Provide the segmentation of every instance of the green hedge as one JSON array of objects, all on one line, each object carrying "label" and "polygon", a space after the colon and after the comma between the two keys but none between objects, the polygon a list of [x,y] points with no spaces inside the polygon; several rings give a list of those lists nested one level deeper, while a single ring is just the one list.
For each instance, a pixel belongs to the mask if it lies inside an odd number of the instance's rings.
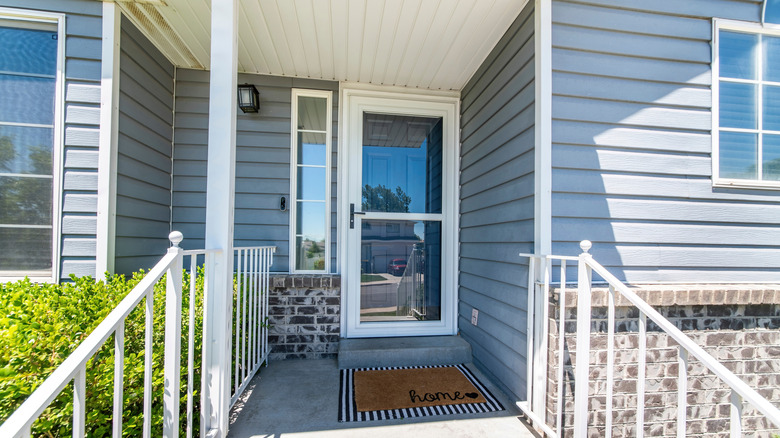
[{"label": "green hedge", "polygon": [[[127,279],[120,275],[111,276],[103,283],[89,277],[72,277],[73,283],[55,284],[38,284],[25,280],[0,285],[0,422],[4,421],[28,397],[131,290],[144,277],[142,271]],[[125,321],[125,371],[124,384],[123,435],[127,437],[141,436],[143,424],[143,400],[145,321],[145,306],[142,302]],[[87,365],[87,437],[111,436],[113,407],[114,344],[112,336]],[[161,435],[162,425],[163,364],[165,281],[164,277],[155,287],[153,347],[153,436]],[[71,437],[73,384],[69,384],[33,426],[33,437]],[[183,298],[181,414],[183,427],[186,420],[187,355],[189,308],[189,290],[186,286]],[[202,269],[199,274],[196,300],[195,369],[200,370],[203,284]],[[197,429],[200,389],[200,378],[196,375],[194,387],[195,425]],[[184,285],[189,284],[189,278],[185,270]]]}]

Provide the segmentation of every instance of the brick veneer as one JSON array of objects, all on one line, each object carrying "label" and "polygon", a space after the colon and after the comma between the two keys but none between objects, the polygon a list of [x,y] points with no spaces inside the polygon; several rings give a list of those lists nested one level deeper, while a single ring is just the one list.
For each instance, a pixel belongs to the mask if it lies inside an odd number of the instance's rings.
[{"label": "brick veneer", "polygon": [[[776,405],[780,405],[780,286],[677,286],[635,287],[634,289],[664,316],[749,385]],[[648,319],[645,412],[645,436],[676,437],[678,357],[677,344]],[[638,310],[617,299],[616,316],[613,409],[613,436],[635,436],[637,401],[636,395],[638,371]],[[697,360],[690,357],[688,369],[687,413],[686,435],[729,437],[730,390]],[[607,326],[606,289],[594,290],[594,306],[592,310],[589,403],[589,436],[604,436],[606,396]],[[574,375],[573,364],[576,360],[576,300],[567,293],[564,354],[564,416],[565,436],[572,436]],[[558,291],[554,292],[550,309],[549,336],[547,423],[555,424],[557,404],[558,328]],[[743,412],[744,437],[771,437],[780,431],[747,404]]]},{"label": "brick veneer", "polygon": [[269,297],[269,343],[271,347],[270,360],[290,359],[314,359],[335,357],[338,350],[340,319],[340,295],[341,283],[339,275],[298,275],[272,274],[271,279],[272,286]]}]

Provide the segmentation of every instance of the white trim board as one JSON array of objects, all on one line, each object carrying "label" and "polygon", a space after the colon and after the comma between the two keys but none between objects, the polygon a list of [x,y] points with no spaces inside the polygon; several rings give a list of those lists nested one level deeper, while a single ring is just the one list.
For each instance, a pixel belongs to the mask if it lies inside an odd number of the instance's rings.
[{"label": "white trim board", "polygon": [[551,230],[552,212],[552,108],[552,8],[550,0],[535,0],[534,18],[535,28],[535,134],[534,199],[534,251],[538,254],[548,254],[552,252],[552,234]]},{"label": "white trim board", "polygon": [[118,140],[120,42],[121,38],[121,12],[114,2],[103,2],[103,29],[101,75],[101,90],[98,185],[96,244],[96,279],[103,280],[106,272],[113,273],[115,257],[116,213]]}]

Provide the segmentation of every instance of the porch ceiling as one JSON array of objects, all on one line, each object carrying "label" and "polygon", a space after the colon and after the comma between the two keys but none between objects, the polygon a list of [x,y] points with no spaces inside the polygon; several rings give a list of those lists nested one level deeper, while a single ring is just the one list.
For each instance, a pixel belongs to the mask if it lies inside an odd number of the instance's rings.
[{"label": "porch ceiling", "polygon": [[[525,5],[528,0],[239,0],[239,43],[238,68],[240,72],[357,82],[439,90],[461,90]],[[118,0],[125,13],[176,66],[203,70],[209,66],[211,0]]]}]

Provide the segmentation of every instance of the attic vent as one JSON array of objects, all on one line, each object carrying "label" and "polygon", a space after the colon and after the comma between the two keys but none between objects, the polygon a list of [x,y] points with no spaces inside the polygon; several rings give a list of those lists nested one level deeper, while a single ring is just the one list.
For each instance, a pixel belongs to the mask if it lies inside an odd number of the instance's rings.
[{"label": "attic vent", "polygon": [[165,0],[132,0],[130,1],[121,1],[119,4],[133,22],[160,50],[174,64],[181,67],[204,69],[204,67],[157,9],[158,6],[167,7]]},{"label": "attic vent", "polygon": [[123,3],[130,3],[149,4],[159,6],[167,6],[167,3],[163,0],[119,0]]}]

